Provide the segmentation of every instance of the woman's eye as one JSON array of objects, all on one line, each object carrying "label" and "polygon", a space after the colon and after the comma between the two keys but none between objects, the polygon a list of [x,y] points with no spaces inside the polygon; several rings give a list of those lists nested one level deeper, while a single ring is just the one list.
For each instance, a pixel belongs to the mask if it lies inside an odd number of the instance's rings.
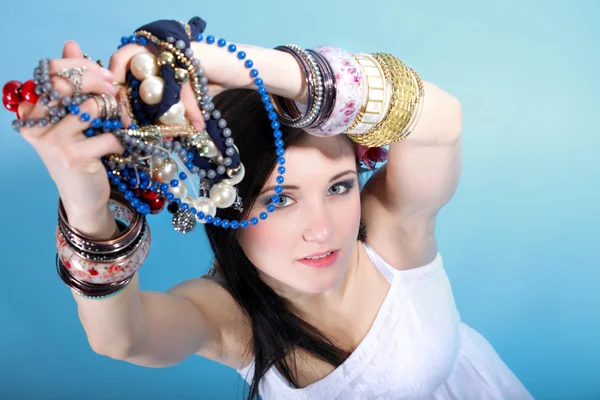
[{"label": "woman's eye", "polygon": [[285,195],[280,194],[279,196],[279,200],[277,203],[271,202],[275,207],[279,208],[283,208],[293,204],[293,200],[289,197]]},{"label": "woman's eye", "polygon": [[353,182],[341,182],[331,186],[329,190],[329,194],[338,195],[344,194],[345,193],[349,191],[353,186]]}]

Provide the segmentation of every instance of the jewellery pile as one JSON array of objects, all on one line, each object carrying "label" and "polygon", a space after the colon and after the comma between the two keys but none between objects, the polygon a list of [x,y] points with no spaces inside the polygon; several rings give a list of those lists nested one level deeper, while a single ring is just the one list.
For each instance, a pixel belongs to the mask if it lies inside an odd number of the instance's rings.
[{"label": "jewellery pile", "polygon": [[[78,115],[81,121],[90,123],[90,127],[84,130],[86,137],[109,133],[115,135],[127,150],[121,155],[112,155],[102,158],[109,178],[115,190],[140,214],[160,214],[166,207],[173,215],[172,222],[175,230],[184,234],[192,231],[198,223],[209,223],[226,228],[245,228],[267,218],[280,200],[281,186],[277,186],[272,201],[259,216],[239,221],[222,220],[216,216],[217,209],[231,207],[242,212],[242,201],[235,186],[244,178],[245,170],[227,124],[208,96],[208,80],[190,45],[192,41],[205,41],[225,49],[242,61],[252,77],[271,121],[278,160],[278,185],[284,182],[285,162],[282,135],[277,115],[263,81],[244,51],[238,51],[235,44],[228,44],[226,40],[202,35],[206,23],[196,16],[187,23],[170,20],[157,21],[141,27],[132,35],[121,38],[120,47],[132,43],[156,48],[158,56],[146,52],[136,55],[131,61],[126,80],[121,86],[119,103],[113,96],[81,94],[84,67],[58,71],[57,75],[67,80],[73,89],[74,95],[61,98],[50,82],[49,60],[43,58],[34,72],[34,79],[26,82],[10,81],[3,88],[3,104],[10,111],[16,112],[20,102],[27,101],[48,106],[49,115],[36,121],[17,119],[12,124],[14,130],[57,123],[68,114]],[[181,86],[189,81],[194,91],[196,99],[204,117],[206,128],[203,132],[196,130],[184,116],[185,109],[180,100]],[[91,119],[89,114],[80,112],[79,104],[91,97],[98,103],[100,117]],[[127,112],[134,123],[125,129],[121,122],[121,112]]]}]

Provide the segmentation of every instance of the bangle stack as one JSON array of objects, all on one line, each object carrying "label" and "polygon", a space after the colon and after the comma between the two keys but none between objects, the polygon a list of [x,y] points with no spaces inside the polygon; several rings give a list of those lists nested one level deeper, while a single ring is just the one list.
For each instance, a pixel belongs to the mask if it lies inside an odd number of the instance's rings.
[{"label": "bangle stack", "polygon": [[393,55],[380,53],[370,54],[353,54],[335,47],[319,47],[313,50],[304,50],[298,46],[288,45],[275,48],[292,54],[301,67],[307,86],[308,97],[303,112],[295,102],[273,95],[275,109],[283,123],[296,128],[304,128],[307,132],[320,136],[328,136],[344,133],[357,144],[369,147],[379,147],[403,140],[410,134],[418,122],[422,111],[424,94],[423,85],[417,73]]},{"label": "bangle stack", "polygon": [[116,237],[103,240],[93,239],[79,232],[68,224],[61,201],[59,204],[59,220],[56,232],[57,264],[57,271],[64,283],[80,296],[97,299],[113,295],[126,287],[137,270],[141,267],[149,252],[151,240],[149,228],[144,215],[136,212],[119,193],[113,193],[109,202],[109,206],[118,225],[123,228]]}]

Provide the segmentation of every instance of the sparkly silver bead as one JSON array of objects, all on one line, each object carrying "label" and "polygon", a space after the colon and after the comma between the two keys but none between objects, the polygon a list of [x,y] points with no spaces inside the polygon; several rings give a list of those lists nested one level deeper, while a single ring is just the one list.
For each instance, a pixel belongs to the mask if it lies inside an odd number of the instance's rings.
[{"label": "sparkly silver bead", "polygon": [[183,234],[186,234],[190,232],[195,228],[196,224],[196,219],[194,214],[189,210],[180,210],[173,216],[172,223],[175,230]]}]

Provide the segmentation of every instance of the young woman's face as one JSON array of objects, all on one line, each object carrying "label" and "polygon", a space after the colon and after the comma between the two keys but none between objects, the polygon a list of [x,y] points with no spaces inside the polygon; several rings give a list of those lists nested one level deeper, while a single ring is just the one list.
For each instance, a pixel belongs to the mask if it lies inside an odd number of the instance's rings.
[{"label": "young woman's face", "polygon": [[[267,219],[243,231],[239,241],[249,259],[258,269],[265,280],[299,292],[316,294],[334,288],[343,276],[352,250],[356,243],[360,219],[360,196],[354,149],[350,141],[342,135],[322,138],[307,134],[298,144],[287,149],[283,187],[275,212],[270,213]],[[265,210],[265,206],[271,203],[278,174],[277,167],[267,181],[250,214],[254,216]]]}]

